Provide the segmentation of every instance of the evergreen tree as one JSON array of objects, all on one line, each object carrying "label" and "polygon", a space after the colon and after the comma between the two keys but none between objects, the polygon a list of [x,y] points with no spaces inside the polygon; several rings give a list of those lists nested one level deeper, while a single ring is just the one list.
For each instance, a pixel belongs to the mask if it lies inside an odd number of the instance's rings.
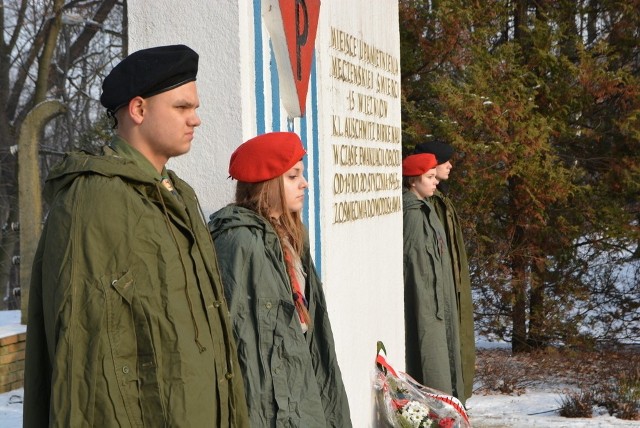
[{"label": "evergreen tree", "polygon": [[[480,2],[445,1],[400,1],[404,147],[409,151],[416,143],[435,135],[451,141],[457,151],[451,182],[458,211],[466,225],[476,302],[476,315],[481,332],[510,341],[515,352],[557,343],[586,342],[596,339],[623,338],[633,333],[623,329],[638,324],[638,301],[640,285],[616,275],[616,266],[640,270],[638,260],[631,258],[638,242],[638,202],[640,175],[640,91],[637,6],[613,1],[569,2],[492,1]],[[596,305],[606,294],[609,305]],[[607,258],[611,263],[594,264]]]}]

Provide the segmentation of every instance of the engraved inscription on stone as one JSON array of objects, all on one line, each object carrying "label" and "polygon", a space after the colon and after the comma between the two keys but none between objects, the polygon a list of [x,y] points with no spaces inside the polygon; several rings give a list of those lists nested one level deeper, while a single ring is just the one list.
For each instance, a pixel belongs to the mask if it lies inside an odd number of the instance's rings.
[{"label": "engraved inscription on stone", "polygon": [[335,81],[333,88],[339,92],[336,100],[344,100],[344,105],[335,109],[338,113],[331,116],[332,161],[336,170],[333,176],[333,224],[346,223],[400,212],[402,203],[399,194],[402,178],[398,171],[401,164],[401,129],[392,118],[399,118],[399,112],[389,111],[399,106],[400,88],[398,58],[366,41],[338,28],[332,27],[330,42],[330,78]]}]

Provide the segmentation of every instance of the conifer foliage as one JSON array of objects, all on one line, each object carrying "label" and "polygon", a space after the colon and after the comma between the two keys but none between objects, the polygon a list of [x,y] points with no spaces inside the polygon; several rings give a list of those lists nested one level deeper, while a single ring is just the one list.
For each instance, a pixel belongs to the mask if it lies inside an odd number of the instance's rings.
[{"label": "conifer foliage", "polygon": [[451,142],[456,148],[449,190],[464,225],[472,272],[477,328],[487,336],[509,340],[515,352],[559,344],[592,344],[604,341],[637,341],[640,336],[640,257],[639,242],[640,202],[640,14],[640,1],[581,0],[577,1],[499,1],[467,2],[456,0],[426,1],[400,0],[403,115],[403,147],[408,154],[418,142],[438,136]]}]

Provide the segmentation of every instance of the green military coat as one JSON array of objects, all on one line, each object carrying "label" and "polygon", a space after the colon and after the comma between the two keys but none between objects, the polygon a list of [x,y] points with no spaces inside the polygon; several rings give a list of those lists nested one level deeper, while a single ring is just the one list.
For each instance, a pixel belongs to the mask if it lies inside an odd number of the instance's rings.
[{"label": "green military coat", "polygon": [[403,196],[403,263],[405,298],[405,323],[406,369],[408,374],[422,384],[455,396],[464,403],[460,352],[459,327],[455,290],[444,231],[431,203],[423,199],[419,199],[412,191],[404,191]]},{"label": "green military coat", "polygon": [[230,205],[213,214],[209,223],[218,255],[223,283],[233,320],[233,330],[238,346],[239,361],[243,371],[245,388],[252,427],[297,427],[304,428],[325,427],[346,428],[351,427],[349,407],[334,348],[334,341],[322,287],[306,244],[302,260],[306,278],[306,292],[313,328],[304,335],[302,331],[292,296],[291,288],[279,239],[274,229],[264,218],[245,208]]},{"label": "green military coat", "polygon": [[432,198],[430,199],[444,228],[453,270],[453,274],[456,292],[460,325],[460,340],[465,398],[470,398],[472,394],[475,370],[476,351],[475,346],[474,321],[474,312],[468,263],[465,245],[462,231],[457,214],[451,200],[443,193],[437,190]]},{"label": "green military coat", "polygon": [[51,207],[34,260],[29,306],[26,355],[24,427],[248,427],[246,403],[229,316],[215,260],[214,249],[193,190],[173,174],[169,173],[179,197],[175,196],[162,186],[153,167],[121,140],[115,140],[112,148],[106,147],[100,157],[79,153],[70,155],[48,176],[45,192]]}]

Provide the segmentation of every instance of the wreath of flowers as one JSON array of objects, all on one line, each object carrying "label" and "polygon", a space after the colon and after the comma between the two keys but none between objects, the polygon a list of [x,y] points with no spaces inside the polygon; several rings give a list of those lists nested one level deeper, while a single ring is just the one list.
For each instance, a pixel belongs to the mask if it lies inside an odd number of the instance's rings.
[{"label": "wreath of flowers", "polygon": [[374,379],[374,388],[381,393],[384,406],[383,412],[392,426],[400,428],[471,428],[470,421],[462,403],[454,397],[420,384],[405,373],[395,371],[380,353],[381,349],[386,351],[383,344],[378,342],[378,354],[376,360],[376,373]]}]

